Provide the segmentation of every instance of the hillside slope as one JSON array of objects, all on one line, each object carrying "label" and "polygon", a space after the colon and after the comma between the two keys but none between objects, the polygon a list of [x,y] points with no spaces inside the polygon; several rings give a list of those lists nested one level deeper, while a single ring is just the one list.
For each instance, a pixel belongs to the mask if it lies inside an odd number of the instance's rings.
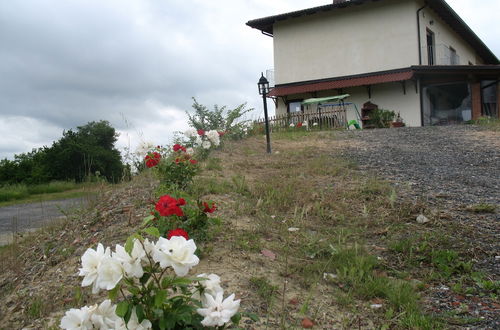
[{"label": "hillside slope", "polygon": [[[404,184],[394,185],[373,173],[362,169],[350,158],[350,151],[367,147],[363,140],[344,132],[307,132],[299,130],[273,134],[273,155],[265,155],[265,137],[259,136],[236,142],[227,142],[222,150],[214,152],[203,165],[203,170],[193,184],[193,192],[218,204],[216,216],[222,219],[222,225],[213,229],[211,241],[203,246],[202,260],[195,272],[216,272],[223,280],[223,286],[242,300],[241,311],[258,314],[261,321],[243,320],[241,326],[250,329],[314,326],[321,329],[378,328],[385,326],[392,328],[450,328],[493,325],[498,316],[498,280],[485,269],[478,274],[474,258],[482,252],[470,248],[474,244],[465,240],[457,242],[456,237],[472,237],[473,226],[459,226],[440,214],[439,204],[428,205],[425,200],[413,198]],[[25,240],[2,250],[2,270],[0,274],[0,328],[15,329],[24,327],[42,329],[56,325],[65,310],[99,301],[102,297],[91,296],[88,289],[80,288],[81,279],[77,275],[80,255],[99,241],[106,245],[123,244],[127,236],[139,228],[143,217],[149,214],[151,200],[155,200],[155,181],[151,176],[144,175],[107,193],[93,207],[70,216],[67,220],[30,236]],[[477,312],[468,306],[471,300],[484,307]],[[420,224],[414,220],[422,213],[430,222]]]}]

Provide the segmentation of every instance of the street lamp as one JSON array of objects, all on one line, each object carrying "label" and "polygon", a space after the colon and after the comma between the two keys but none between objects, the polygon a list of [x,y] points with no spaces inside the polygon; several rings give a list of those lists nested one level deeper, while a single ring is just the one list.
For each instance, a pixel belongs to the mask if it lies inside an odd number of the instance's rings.
[{"label": "street lamp", "polygon": [[266,136],[267,146],[267,153],[271,154],[271,146],[270,142],[269,125],[267,107],[267,102],[266,98],[267,94],[269,91],[269,83],[267,79],[263,76],[262,72],[259,80],[258,85],[259,94],[263,96],[264,113],[265,121]]}]

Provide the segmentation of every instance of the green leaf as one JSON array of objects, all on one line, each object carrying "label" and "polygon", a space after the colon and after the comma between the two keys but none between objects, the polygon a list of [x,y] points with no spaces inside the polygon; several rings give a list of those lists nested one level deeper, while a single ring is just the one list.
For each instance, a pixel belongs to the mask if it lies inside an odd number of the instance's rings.
[{"label": "green leaf", "polygon": [[171,285],[175,285],[184,286],[190,285],[193,281],[193,279],[181,277],[176,277],[178,278],[174,278],[171,282]]},{"label": "green leaf", "polygon": [[115,313],[119,316],[123,318],[127,313],[129,307],[129,303],[127,301],[123,301],[119,303],[118,302]]},{"label": "green leaf", "polygon": [[246,316],[250,318],[252,321],[257,322],[259,321],[259,316],[253,313],[247,313]]},{"label": "green leaf", "polygon": [[135,234],[129,236],[127,239],[125,246],[125,251],[130,255],[133,249],[134,241],[135,239],[139,239],[139,240],[143,239],[141,235],[137,233],[133,233]]},{"label": "green leaf", "polygon": [[156,307],[160,308],[162,305],[164,301],[167,296],[167,291],[163,290],[159,290],[161,291],[158,291],[155,297],[155,307]]},{"label": "green leaf", "polygon": [[113,301],[117,298],[119,291],[120,286],[118,284],[117,286],[108,292],[108,296],[111,301]]},{"label": "green leaf", "polygon": [[143,284],[147,283],[147,282],[151,276],[151,274],[147,272],[145,272],[143,276],[140,279],[140,283]]},{"label": "green leaf", "polygon": [[241,319],[241,314],[239,313],[237,313],[231,317],[231,320],[233,324],[238,325]]},{"label": "green leaf", "polygon": [[165,330],[167,327],[167,322],[165,318],[163,318],[159,321],[159,325],[161,330]]},{"label": "green leaf", "polygon": [[136,313],[138,320],[139,323],[141,323],[145,318],[144,310],[142,306],[143,305],[136,305]]},{"label": "green leaf", "polygon": [[153,220],[155,219],[155,216],[154,215],[150,215],[146,217],[143,220],[142,226],[146,226],[148,224]]},{"label": "green leaf", "polygon": [[160,233],[158,229],[159,228],[153,227],[150,227],[143,229],[143,233],[144,232],[148,234],[157,238],[161,237],[160,236]]},{"label": "green leaf", "polygon": [[129,304],[128,307],[128,309],[124,317],[124,320],[127,325],[131,317],[133,309],[133,305],[131,304]]}]

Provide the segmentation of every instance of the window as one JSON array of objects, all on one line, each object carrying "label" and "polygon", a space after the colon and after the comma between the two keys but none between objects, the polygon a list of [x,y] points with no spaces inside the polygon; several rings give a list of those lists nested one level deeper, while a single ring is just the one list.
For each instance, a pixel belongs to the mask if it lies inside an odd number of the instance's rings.
[{"label": "window", "polygon": [[435,51],[435,47],[434,34],[431,30],[427,29],[427,51],[428,61],[428,65],[434,65],[435,63],[435,55],[434,57]]},{"label": "window", "polygon": [[294,113],[301,112],[302,110],[301,100],[293,100],[295,101],[290,101],[288,104],[288,113]]},{"label": "window", "polygon": [[459,58],[456,51],[453,47],[450,46],[449,48],[450,54],[450,64],[453,65],[459,65]]}]

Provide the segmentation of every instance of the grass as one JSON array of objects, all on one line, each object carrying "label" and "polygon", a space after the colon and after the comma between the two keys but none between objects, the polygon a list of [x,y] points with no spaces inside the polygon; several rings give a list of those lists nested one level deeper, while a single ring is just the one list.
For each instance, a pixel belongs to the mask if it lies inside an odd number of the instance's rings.
[{"label": "grass", "polygon": [[26,203],[30,203],[50,200],[74,198],[87,196],[96,192],[102,188],[102,184],[88,183],[77,184],[69,182],[50,182],[52,183],[30,186],[21,184],[15,185],[4,186],[0,188],[0,207]]}]

